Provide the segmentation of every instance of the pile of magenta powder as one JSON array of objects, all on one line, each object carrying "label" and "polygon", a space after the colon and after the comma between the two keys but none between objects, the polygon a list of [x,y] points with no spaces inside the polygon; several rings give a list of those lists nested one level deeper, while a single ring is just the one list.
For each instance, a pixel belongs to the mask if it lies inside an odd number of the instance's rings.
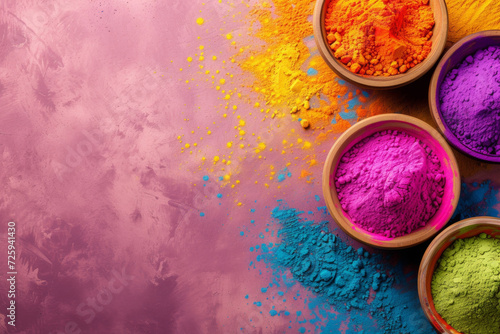
[{"label": "pile of magenta powder", "polygon": [[466,57],[458,66],[447,73],[439,89],[439,106],[443,120],[450,130],[461,143],[473,151],[484,154],[500,156],[500,46],[490,46]]},{"label": "pile of magenta powder", "polygon": [[389,238],[403,236],[424,226],[434,215],[440,206],[443,197],[444,187],[446,181],[440,159],[430,147],[418,139],[404,132],[395,130],[388,130],[374,133],[356,144],[343,154],[335,175],[335,185],[342,209],[349,215],[351,222],[369,232]]}]

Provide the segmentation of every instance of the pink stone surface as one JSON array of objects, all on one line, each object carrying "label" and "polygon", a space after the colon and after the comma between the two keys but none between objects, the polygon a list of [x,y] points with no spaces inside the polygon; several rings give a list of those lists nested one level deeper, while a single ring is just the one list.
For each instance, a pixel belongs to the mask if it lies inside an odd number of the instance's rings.
[{"label": "pink stone surface", "polygon": [[[248,265],[257,258],[248,248],[263,242],[279,242],[278,235],[264,232],[277,199],[285,198],[289,205],[316,212],[325,202],[314,198],[321,193],[321,163],[332,142],[327,141],[314,148],[319,165],[312,168],[315,179],[308,183],[298,177],[301,169],[290,166],[294,178],[288,178],[278,187],[264,176],[264,162],[253,155],[246,159],[233,159],[233,170],[241,182],[235,191],[220,186],[217,180],[221,173],[206,172],[209,167],[199,168],[201,155],[211,159],[233,135],[230,131],[238,120],[230,113],[231,123],[218,124],[220,100],[193,65],[189,68],[185,58],[201,45],[225,60],[234,51],[220,30],[221,22],[225,22],[224,31],[245,31],[244,24],[230,19],[237,12],[246,8],[244,4],[231,5],[214,1],[170,1],[2,0],[0,5],[0,228],[2,255],[6,248],[7,222],[16,221],[17,323],[15,328],[6,324],[7,291],[5,255],[0,256],[0,333],[281,333],[301,327],[314,328],[310,323],[297,323],[296,317],[268,316],[271,305],[283,305],[280,299],[287,298],[287,309],[309,311],[303,299],[313,294],[297,284],[284,298],[260,292],[271,280],[271,272],[263,264]],[[247,122],[246,131],[260,136],[269,144],[281,143],[290,126],[302,132],[297,122],[284,118],[277,129],[275,123]],[[196,134],[188,138],[191,143],[205,136],[201,152],[181,153],[178,137],[195,130]],[[268,153],[265,165],[274,164],[280,170],[296,156],[285,158],[278,152]],[[235,65],[232,69],[235,79],[250,77]],[[247,114],[251,109],[251,101],[238,107]],[[267,180],[273,185],[265,193],[261,184]],[[200,15],[206,20],[201,27],[194,22]],[[306,139],[314,140],[314,133],[303,133]],[[262,301],[262,309],[252,304],[256,300]],[[215,131],[210,137],[206,133],[207,126]],[[194,80],[195,85],[184,85],[185,80]],[[215,70],[215,66],[207,62],[206,69]],[[202,178],[206,173],[211,178],[205,182]],[[294,299],[299,290],[303,297]]]},{"label": "pink stone surface", "polygon": [[[1,1],[0,6],[0,142],[2,195],[0,205],[0,222],[3,248],[9,219],[17,223],[18,266],[17,327],[5,325],[4,308],[0,312],[0,332],[26,333],[147,333],[236,333],[241,327],[260,328],[272,332],[286,325],[281,317],[269,321],[244,296],[249,293],[257,294],[270,281],[255,271],[249,272],[248,263],[256,258],[247,250],[258,241],[241,238],[238,232],[254,218],[264,226],[270,218],[270,207],[266,209],[266,200],[276,206],[272,194],[252,206],[249,199],[244,208],[235,207],[232,198],[216,198],[219,188],[211,174],[211,180],[201,187],[203,173],[198,171],[199,160],[181,154],[176,137],[198,127],[213,126],[215,106],[220,105],[217,96],[204,85],[188,89],[180,83],[196,74],[196,69],[187,67],[186,56],[201,44],[210,45],[218,57],[227,57],[230,45],[218,31],[219,21],[237,9],[225,4],[218,5],[179,1],[117,1],[52,0],[48,1]],[[253,189],[253,169],[258,163],[240,165],[242,176],[242,195],[259,193]],[[206,156],[213,156],[220,145],[225,145],[227,138],[220,130],[204,147]],[[259,124],[248,124],[247,131],[260,133],[270,142],[274,136]],[[7,284],[3,278],[0,285],[2,307],[6,301]],[[195,22],[201,7],[206,23],[199,27]],[[4,278],[6,257],[2,256],[0,277]],[[250,207],[258,211],[249,217]]]}]

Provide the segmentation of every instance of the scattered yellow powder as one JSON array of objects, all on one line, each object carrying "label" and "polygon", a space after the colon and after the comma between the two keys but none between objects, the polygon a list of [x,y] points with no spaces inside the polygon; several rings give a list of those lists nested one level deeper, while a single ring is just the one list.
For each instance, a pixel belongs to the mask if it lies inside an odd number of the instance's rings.
[{"label": "scattered yellow powder", "polygon": [[[348,91],[347,86],[341,84],[319,55],[312,58],[303,38],[313,35],[312,24],[307,18],[312,15],[314,0],[295,0],[292,7],[289,0],[273,0],[273,6],[266,6],[262,4],[253,5],[250,33],[266,43],[266,48],[262,49],[251,44],[245,47],[243,52],[238,53],[235,57],[243,69],[252,73],[256,80],[248,84],[252,90],[261,94],[269,107],[274,108],[272,117],[285,113],[297,113],[298,117],[308,120],[311,127],[316,128],[330,126],[333,115],[340,111],[342,106],[338,101],[338,96],[344,96]],[[307,61],[318,73],[312,77],[303,71],[303,66]]]},{"label": "scattered yellow powder", "polygon": [[317,165],[318,161],[316,159],[312,159],[307,162],[310,167]]}]

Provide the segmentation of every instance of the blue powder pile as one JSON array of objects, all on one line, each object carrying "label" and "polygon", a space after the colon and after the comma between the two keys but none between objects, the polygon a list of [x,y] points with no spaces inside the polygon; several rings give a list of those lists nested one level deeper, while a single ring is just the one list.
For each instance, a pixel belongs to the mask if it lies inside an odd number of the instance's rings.
[{"label": "blue powder pile", "polygon": [[[369,253],[362,248],[356,249],[346,244],[328,230],[328,222],[317,223],[300,219],[300,213],[296,209],[276,207],[271,214],[280,226],[278,236],[282,236],[282,242],[271,247],[261,247],[261,257],[273,270],[274,277],[278,278],[289,270],[295,280],[314,292],[318,298],[308,304],[312,314],[317,310],[316,319],[310,320],[316,327],[316,331],[337,333],[348,322],[347,333],[432,333],[433,329],[425,317],[420,307],[416,285],[416,275],[406,274],[401,266],[392,266],[381,255]],[[408,291],[398,288],[399,280],[405,280],[405,285],[414,285],[415,288]]]}]

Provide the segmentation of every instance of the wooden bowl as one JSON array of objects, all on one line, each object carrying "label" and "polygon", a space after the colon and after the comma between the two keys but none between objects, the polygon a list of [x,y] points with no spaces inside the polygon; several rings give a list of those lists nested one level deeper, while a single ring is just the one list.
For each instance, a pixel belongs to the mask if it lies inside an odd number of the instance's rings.
[{"label": "wooden bowl", "polygon": [[432,279],[437,262],[444,250],[452,244],[457,239],[461,239],[475,236],[482,233],[486,233],[496,238],[500,238],[500,219],[491,217],[476,217],[463,220],[450,226],[443,231],[431,242],[423,256],[420,266],[418,276],[418,292],[421,305],[425,314],[428,319],[439,333],[461,334],[449,325],[439,314],[436,310],[433,301],[431,290],[431,285]]},{"label": "wooden bowl", "polygon": [[[433,236],[444,227],[456,209],[460,193],[460,177],[457,162],[449,145],[439,132],[426,123],[416,118],[399,114],[385,114],[368,118],[355,124],[340,136],[332,147],[328,155],[324,166],[322,182],[323,192],[328,210],[340,228],[348,235],[361,242],[378,248],[395,249],[407,248],[418,244]],[[334,180],[338,164],[342,156],[353,146],[365,138],[377,132],[386,130],[401,130],[417,138],[430,147],[441,160],[446,180],[442,202],[438,210],[425,226],[406,235],[394,238],[389,238],[376,234],[371,233],[357,225],[352,223],[349,216],[342,208],[339,201],[337,191],[334,185]]]},{"label": "wooden bowl", "polygon": [[461,39],[450,48],[445,54],[437,66],[432,77],[429,88],[429,105],[431,113],[439,128],[449,143],[460,151],[474,158],[487,162],[500,163],[500,156],[496,155],[490,155],[477,152],[472,150],[463,144],[449,128],[443,118],[440,110],[439,91],[440,87],[448,72],[463,61],[468,55],[472,54],[478,50],[483,49],[489,46],[496,46],[500,45],[500,30],[491,30],[487,31],[483,31],[469,35]]},{"label": "wooden bowl", "polygon": [[410,69],[405,73],[387,77],[363,75],[356,74],[352,72],[343,64],[335,58],[330,48],[326,38],[325,17],[328,6],[331,0],[317,0],[314,10],[313,19],[313,27],[315,40],[320,53],[324,60],[329,66],[338,76],[347,81],[363,88],[372,89],[390,89],[400,87],[408,84],[418,79],[431,69],[438,60],[444,50],[447,39],[448,29],[448,14],[446,4],[444,0],[430,0],[429,2],[434,14],[435,25],[433,29],[432,44],[431,52],[421,63]]}]

